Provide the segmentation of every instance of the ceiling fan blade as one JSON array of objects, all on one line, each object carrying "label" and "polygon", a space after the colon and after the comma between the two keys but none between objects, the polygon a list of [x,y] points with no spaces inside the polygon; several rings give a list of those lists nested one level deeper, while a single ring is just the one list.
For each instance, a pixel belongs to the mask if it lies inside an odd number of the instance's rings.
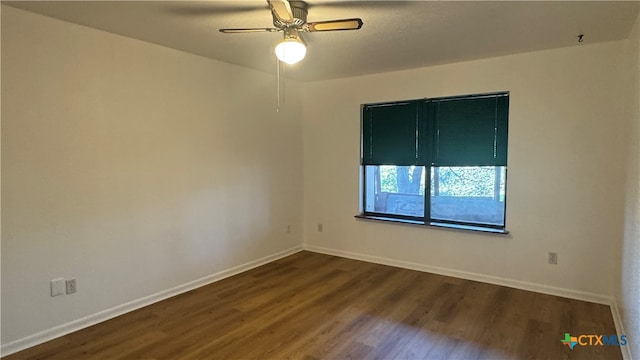
[{"label": "ceiling fan blade", "polygon": [[290,5],[288,0],[267,0],[273,14],[278,20],[284,23],[293,23],[294,19],[293,13]]},{"label": "ceiling fan blade", "polygon": [[274,32],[281,31],[280,29],[274,28],[228,28],[224,29],[219,29],[220,32],[225,33],[246,33],[265,32]]},{"label": "ceiling fan blade", "polygon": [[363,25],[363,21],[359,18],[353,18],[351,19],[347,19],[324,21],[307,23],[305,29],[310,32],[329,31],[351,30],[355,30],[360,29]]}]

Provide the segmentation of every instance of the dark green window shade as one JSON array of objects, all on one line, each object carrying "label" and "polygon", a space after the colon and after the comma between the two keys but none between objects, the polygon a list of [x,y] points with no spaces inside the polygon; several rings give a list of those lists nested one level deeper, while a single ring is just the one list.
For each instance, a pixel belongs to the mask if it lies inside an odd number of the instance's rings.
[{"label": "dark green window shade", "polygon": [[378,105],[365,105],[363,109],[362,130],[362,165],[396,165],[401,166],[416,165],[418,161],[418,102],[408,102]]},{"label": "dark green window shade", "polygon": [[508,95],[504,94],[497,95],[486,95],[475,97],[440,99],[428,101],[426,105],[428,116],[433,122],[433,158],[432,165],[437,166],[507,166],[508,106]]}]

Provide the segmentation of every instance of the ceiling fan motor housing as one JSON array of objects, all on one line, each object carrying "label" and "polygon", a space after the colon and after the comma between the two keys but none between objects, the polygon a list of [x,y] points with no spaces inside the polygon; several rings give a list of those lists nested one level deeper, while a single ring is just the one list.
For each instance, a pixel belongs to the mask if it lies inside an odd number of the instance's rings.
[{"label": "ceiling fan motor housing", "polygon": [[294,19],[292,23],[280,21],[273,13],[273,23],[275,27],[280,28],[296,27],[300,27],[307,23],[307,19],[308,9],[307,5],[304,1],[300,1],[290,0],[289,2]]}]

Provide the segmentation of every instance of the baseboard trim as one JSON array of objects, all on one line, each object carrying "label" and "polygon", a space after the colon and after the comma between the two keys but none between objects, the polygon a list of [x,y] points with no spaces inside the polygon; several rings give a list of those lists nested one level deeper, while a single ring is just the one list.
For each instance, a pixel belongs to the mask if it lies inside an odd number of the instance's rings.
[{"label": "baseboard trim", "polygon": [[81,318],[29,336],[1,345],[0,350],[0,356],[6,356],[14,353],[40,344],[113,318],[138,309],[194,289],[201,287],[271,262],[298,252],[302,250],[302,246],[299,245],[259,259],[227,269],[151,295]]},{"label": "baseboard trim", "polygon": [[[616,298],[611,299],[610,307],[617,335],[619,337],[626,334],[623,321],[618,308]],[[620,346],[622,354],[624,360],[632,360],[632,358],[629,345],[625,346]]]},{"label": "baseboard trim", "polygon": [[416,263],[395,259],[333,249],[304,244],[303,248],[308,251],[347,258],[414,270],[459,278],[493,284],[551,295],[608,305],[612,304],[610,296],[599,294],[561,288],[506,278],[487,275]]}]

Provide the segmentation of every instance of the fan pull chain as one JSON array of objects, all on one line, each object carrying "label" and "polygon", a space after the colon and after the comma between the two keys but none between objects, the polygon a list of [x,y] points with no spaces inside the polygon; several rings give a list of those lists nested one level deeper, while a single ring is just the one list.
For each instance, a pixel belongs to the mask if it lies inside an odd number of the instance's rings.
[{"label": "fan pull chain", "polygon": [[276,78],[277,82],[277,97],[276,112],[279,112],[280,110],[280,64],[280,60],[278,59],[276,59],[276,65],[277,69],[276,74],[277,74]]},{"label": "fan pull chain", "polygon": [[276,111],[280,113],[280,106],[285,103],[285,79],[286,67],[284,63],[277,59],[276,61],[277,69],[277,73],[276,71],[277,77],[277,100]]}]

